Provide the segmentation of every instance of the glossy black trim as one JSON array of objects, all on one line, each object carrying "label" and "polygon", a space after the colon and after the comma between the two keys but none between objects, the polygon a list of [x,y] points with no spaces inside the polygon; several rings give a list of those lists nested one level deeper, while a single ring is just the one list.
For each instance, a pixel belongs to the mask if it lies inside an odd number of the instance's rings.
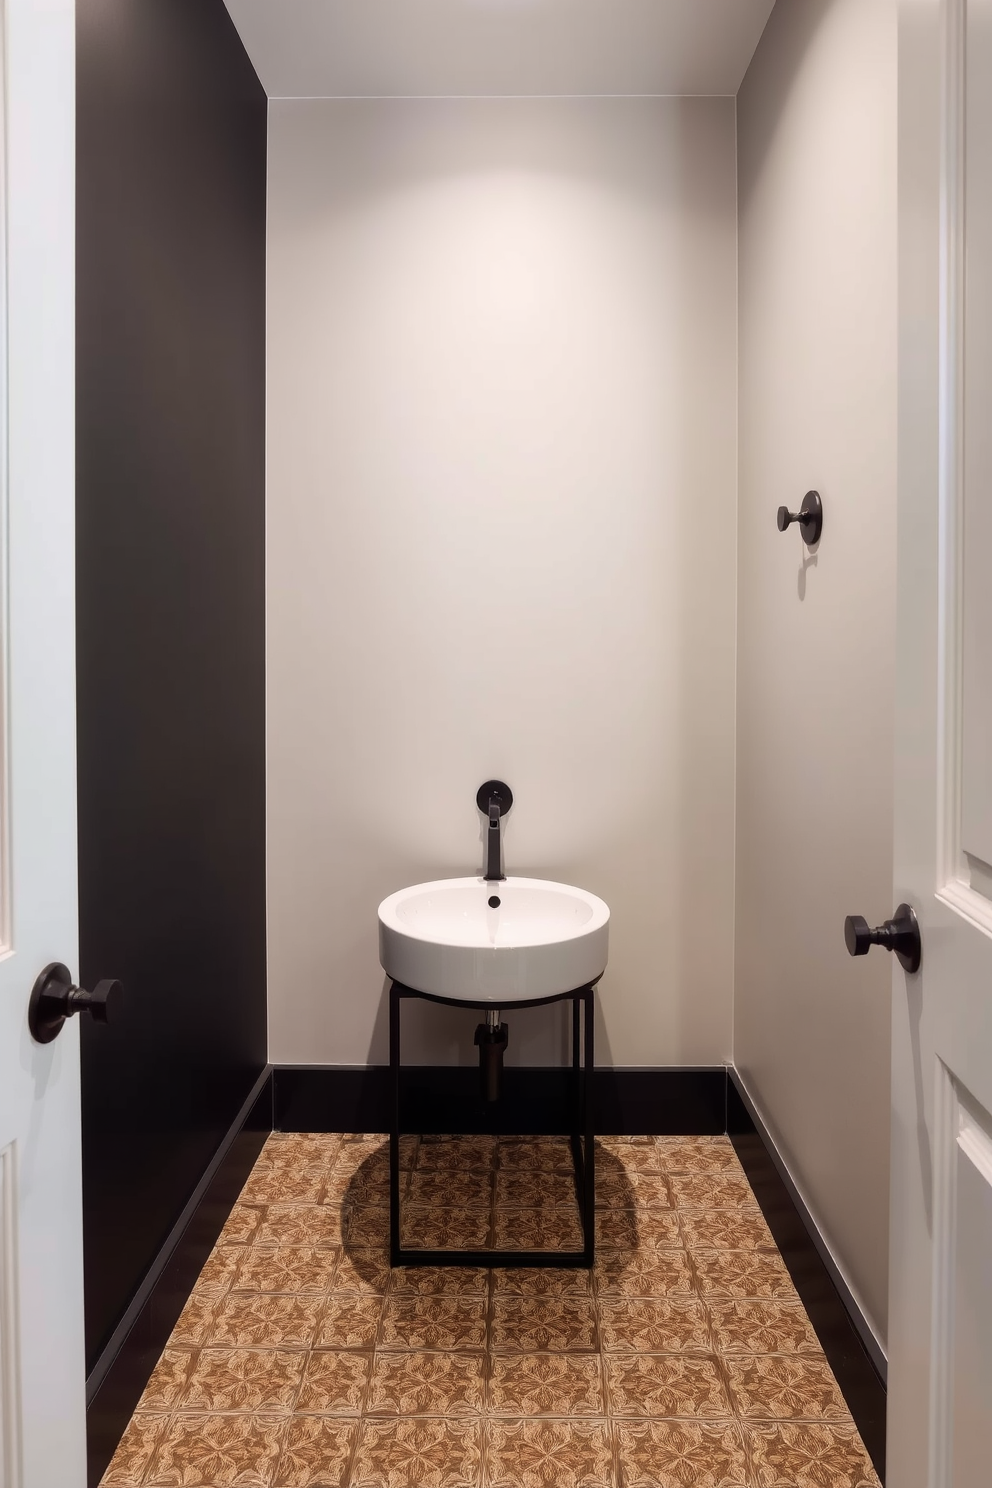
[{"label": "glossy black trim", "polygon": [[135,1298],[87,1379],[87,1434],[88,1484],[93,1488],[99,1483],[156,1363],[272,1127],[272,1078],[268,1068],[261,1076],[151,1266]]},{"label": "glossy black trim", "polygon": [[[537,1131],[566,1135],[570,1071],[563,1068],[504,1066],[502,1098],[496,1104],[481,1100],[478,1069],[474,1066],[407,1066],[404,1070],[404,1100],[409,1122],[425,1132],[457,1131],[464,1134],[515,1134]],[[717,1135],[725,1132],[727,1079],[725,1068],[617,1069],[599,1067],[592,1073],[594,1128],[598,1135]],[[274,1128],[286,1131],[388,1131],[391,1123],[389,1066],[347,1067],[313,1066],[275,1066],[274,1071]]]},{"label": "glossy black trim", "polygon": [[853,1298],[845,1299],[820,1252],[827,1250],[811,1216],[786,1181],[772,1140],[740,1083],[736,1070],[730,1069],[728,1084],[728,1133],[847,1404],[880,1479],[884,1483],[886,1422],[886,1385],[860,1335],[853,1316],[858,1310]]}]

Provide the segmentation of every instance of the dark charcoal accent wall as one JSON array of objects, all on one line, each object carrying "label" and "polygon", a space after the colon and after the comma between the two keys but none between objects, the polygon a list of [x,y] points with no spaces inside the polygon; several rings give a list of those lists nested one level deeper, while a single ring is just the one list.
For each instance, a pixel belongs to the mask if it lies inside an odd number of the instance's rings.
[{"label": "dark charcoal accent wall", "polygon": [[80,0],[78,7],[78,438],[77,559],[80,972],[85,986],[112,974],[125,983],[125,1012],[114,1027],[83,1026],[83,1149],[87,1347],[91,1369],[220,1145],[265,1063],[264,826],[264,327],[266,100],[222,0]]}]

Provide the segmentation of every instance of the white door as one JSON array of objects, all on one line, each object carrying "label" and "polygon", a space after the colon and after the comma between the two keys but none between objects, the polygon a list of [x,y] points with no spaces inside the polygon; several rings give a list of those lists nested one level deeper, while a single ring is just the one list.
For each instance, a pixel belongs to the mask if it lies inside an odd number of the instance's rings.
[{"label": "white door", "polygon": [[27,1024],[28,999],[36,976],[46,963],[59,961],[76,970],[74,575],[74,0],[4,0],[3,10],[3,246],[6,274],[0,276],[2,314],[0,497],[0,656],[4,668],[0,733],[0,1482],[4,1488],[82,1488],[85,1479],[78,1017],[46,1046],[32,1041]]},{"label": "white door", "polygon": [[900,264],[900,345],[895,899],[913,903],[922,928],[922,970],[913,977],[893,967],[893,1112],[888,1465],[888,1488],[987,1488],[992,1481],[992,0],[900,0]]}]

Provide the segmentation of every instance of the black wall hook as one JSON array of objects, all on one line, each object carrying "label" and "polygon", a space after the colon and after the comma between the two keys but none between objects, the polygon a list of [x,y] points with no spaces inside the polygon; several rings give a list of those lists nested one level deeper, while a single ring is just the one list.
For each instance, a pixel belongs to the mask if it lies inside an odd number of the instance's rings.
[{"label": "black wall hook", "polygon": [[804,497],[798,513],[790,513],[786,506],[779,506],[777,514],[777,528],[784,532],[793,523],[799,523],[804,543],[809,547],[816,546],[822,533],[823,515],[822,501],[818,492],[809,490]]}]

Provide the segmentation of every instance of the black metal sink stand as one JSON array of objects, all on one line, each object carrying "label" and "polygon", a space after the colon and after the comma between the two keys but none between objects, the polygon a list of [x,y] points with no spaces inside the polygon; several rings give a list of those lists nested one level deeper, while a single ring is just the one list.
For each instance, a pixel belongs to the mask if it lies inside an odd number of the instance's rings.
[{"label": "black metal sink stand", "polygon": [[[516,1010],[570,1000],[572,1004],[572,1074],[570,1140],[573,1158],[577,1200],[582,1225],[583,1243],[582,1250],[408,1249],[400,1244],[401,1011],[401,1000],[415,998],[453,1006],[489,1010],[491,1003],[449,998],[419,991],[394,981],[390,989],[390,1063],[392,1087],[392,1122],[390,1136],[390,1265],[560,1267],[591,1267],[594,1259],[594,1218],[595,1210],[592,1081],[594,1065],[594,983],[561,994],[505,1004],[503,1008]],[[580,1020],[580,1002],[584,1016]]]}]

